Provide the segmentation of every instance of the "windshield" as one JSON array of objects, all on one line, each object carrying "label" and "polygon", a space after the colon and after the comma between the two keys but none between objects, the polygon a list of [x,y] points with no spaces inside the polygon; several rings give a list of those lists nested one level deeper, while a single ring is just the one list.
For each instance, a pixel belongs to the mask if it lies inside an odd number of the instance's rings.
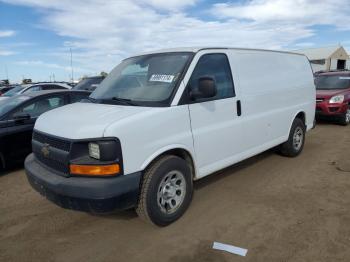
[{"label": "windshield", "polygon": [[91,99],[98,100],[109,103],[119,103],[127,101],[132,105],[155,106],[166,106],[184,70],[185,66],[189,61],[193,53],[162,53],[160,54],[155,54],[133,57],[125,60],[115,68],[112,71],[92,94]]},{"label": "windshield", "polygon": [[22,86],[18,86],[14,88],[3,94],[3,96],[10,97],[14,96],[15,95],[19,92],[25,87]]},{"label": "windshield", "polygon": [[12,97],[11,98],[4,100],[0,100],[0,118],[5,114],[12,110],[13,109],[17,106],[30,98],[30,97],[22,95],[18,96]]},{"label": "windshield", "polygon": [[104,77],[94,77],[90,78],[86,78],[80,81],[73,89],[74,90],[94,90],[96,86],[96,85],[100,84]]},{"label": "windshield", "polygon": [[350,76],[330,75],[325,75],[321,76],[317,76],[315,80],[317,90],[324,90],[341,89],[345,89],[350,88]]}]

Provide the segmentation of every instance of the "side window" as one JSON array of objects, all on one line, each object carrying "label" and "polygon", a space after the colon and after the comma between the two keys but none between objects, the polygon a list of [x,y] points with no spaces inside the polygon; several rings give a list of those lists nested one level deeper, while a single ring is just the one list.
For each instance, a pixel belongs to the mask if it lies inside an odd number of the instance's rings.
[{"label": "side window", "polygon": [[196,90],[198,87],[198,79],[204,76],[208,76],[213,77],[216,83],[217,93],[218,94],[214,97],[203,101],[222,99],[225,98],[234,97],[235,95],[234,87],[229,62],[225,54],[204,54],[199,60],[193,72],[189,82],[189,88],[192,90]]},{"label": "side window", "polygon": [[72,92],[70,100],[71,103],[73,103],[79,102],[83,99],[87,98],[90,94],[89,93],[85,94],[78,94],[80,93],[74,94]]},{"label": "side window", "polygon": [[65,87],[58,85],[42,85],[42,90],[51,90],[62,89],[66,89]]},{"label": "side window", "polygon": [[35,86],[29,88],[24,92],[22,93],[27,93],[31,92],[38,91],[42,90],[42,87],[39,85]]},{"label": "side window", "polygon": [[53,109],[64,105],[64,97],[62,96],[56,96],[52,97],[47,97],[39,99],[32,103],[26,105],[22,107],[13,114],[20,113],[26,113],[30,115],[32,117],[37,117],[46,112]]},{"label": "side window", "polygon": [[50,85],[48,86],[49,88],[47,89],[68,89],[64,87],[59,85]]},{"label": "side window", "polygon": [[42,90],[51,90],[52,88],[51,89],[50,85],[43,85],[42,88]]}]

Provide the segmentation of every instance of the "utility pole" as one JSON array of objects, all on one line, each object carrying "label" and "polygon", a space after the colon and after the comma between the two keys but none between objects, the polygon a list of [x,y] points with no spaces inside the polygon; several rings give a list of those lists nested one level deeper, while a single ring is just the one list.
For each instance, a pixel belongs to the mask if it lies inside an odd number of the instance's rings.
[{"label": "utility pole", "polygon": [[73,66],[72,53],[72,49],[70,46],[70,58],[71,72],[71,80],[72,84],[74,81],[74,77]]}]

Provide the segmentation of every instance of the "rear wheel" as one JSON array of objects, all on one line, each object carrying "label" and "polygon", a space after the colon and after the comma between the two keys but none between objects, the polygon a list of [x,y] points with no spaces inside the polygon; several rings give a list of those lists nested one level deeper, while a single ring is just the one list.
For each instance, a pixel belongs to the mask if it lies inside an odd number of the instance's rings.
[{"label": "rear wheel", "polygon": [[302,151],[304,146],[305,138],[305,134],[306,128],[304,123],[301,119],[297,118],[293,121],[288,140],[285,143],[281,144],[279,150],[282,155],[289,157],[295,157],[299,155]]},{"label": "rear wheel", "polygon": [[185,160],[176,156],[169,155],[161,158],[151,165],[151,167],[145,172],[141,187],[141,191],[136,211],[141,218],[159,226],[165,226],[175,221],[181,217],[188,207],[192,199],[193,187],[192,178],[190,168]]},{"label": "rear wheel", "polygon": [[340,123],[345,126],[349,125],[350,121],[350,106],[349,106],[346,113],[341,117]]}]

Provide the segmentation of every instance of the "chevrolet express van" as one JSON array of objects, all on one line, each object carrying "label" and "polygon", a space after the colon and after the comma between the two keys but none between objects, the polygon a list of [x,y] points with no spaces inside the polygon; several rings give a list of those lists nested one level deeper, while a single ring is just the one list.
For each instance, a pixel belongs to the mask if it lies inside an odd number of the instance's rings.
[{"label": "chevrolet express van", "polygon": [[98,213],[134,207],[141,218],[160,226],[165,226],[178,219],[189,206],[193,192],[193,181],[277,146],[283,156],[296,157],[303,149],[306,132],[313,127],[315,112],[315,89],[312,71],[308,60],[304,55],[275,51],[223,48],[183,48],[147,53],[125,59],[108,75],[86,101],[55,109],[40,116],[35,125],[32,142],[33,153],[24,161],[28,179],[33,188],[53,202],[65,208]]}]

